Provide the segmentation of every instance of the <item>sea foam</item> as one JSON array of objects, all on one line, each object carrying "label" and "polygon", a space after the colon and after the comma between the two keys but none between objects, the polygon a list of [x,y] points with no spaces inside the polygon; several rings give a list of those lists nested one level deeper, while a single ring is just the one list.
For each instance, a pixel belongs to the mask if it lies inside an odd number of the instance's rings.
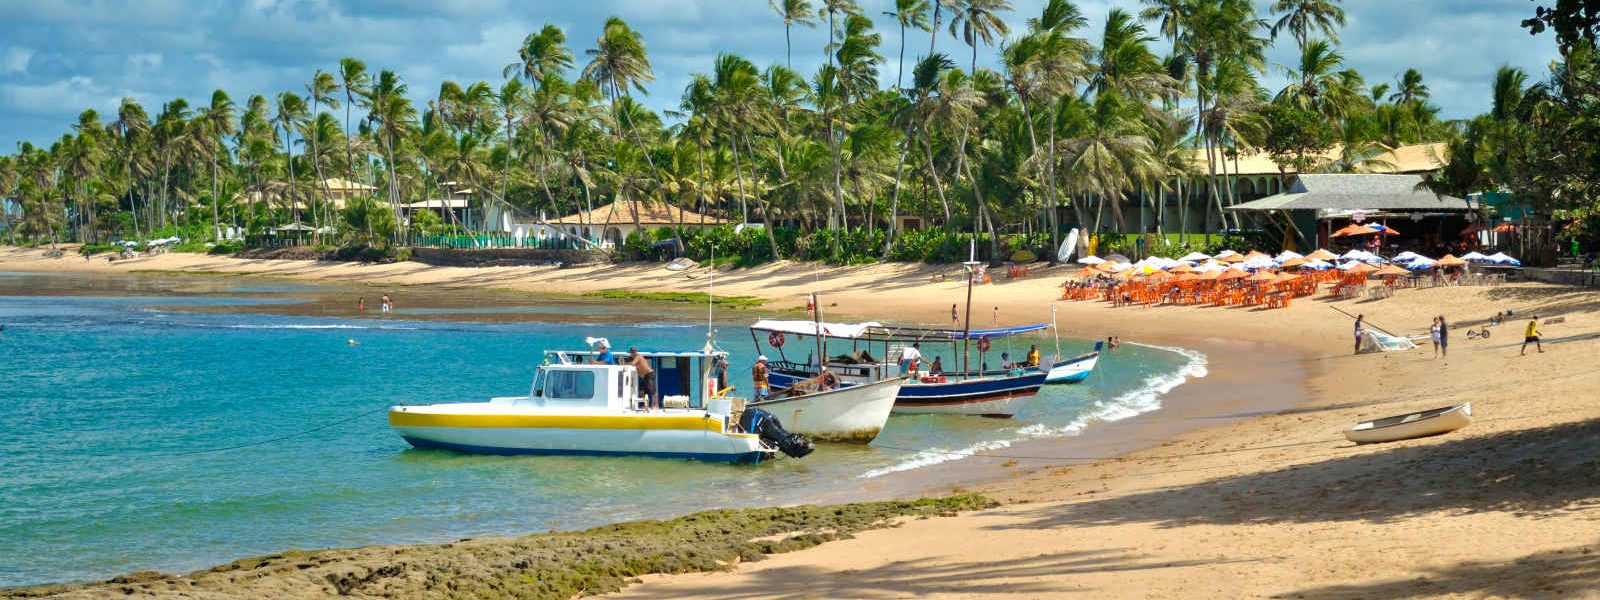
[{"label": "sea foam", "polygon": [[1146,378],[1140,386],[1108,400],[1098,400],[1089,405],[1077,418],[1067,425],[1052,427],[1041,424],[1028,425],[1015,431],[1016,437],[1010,439],[980,442],[958,449],[935,448],[919,451],[898,463],[864,472],[858,478],[873,478],[892,473],[925,467],[960,459],[986,452],[1010,447],[1013,442],[1031,439],[1077,435],[1095,422],[1109,422],[1122,420],[1162,408],[1161,398],[1192,378],[1201,378],[1207,375],[1208,360],[1204,354],[1187,348],[1162,346],[1124,342],[1143,347],[1176,353],[1187,358],[1185,364],[1173,372],[1152,374]]}]

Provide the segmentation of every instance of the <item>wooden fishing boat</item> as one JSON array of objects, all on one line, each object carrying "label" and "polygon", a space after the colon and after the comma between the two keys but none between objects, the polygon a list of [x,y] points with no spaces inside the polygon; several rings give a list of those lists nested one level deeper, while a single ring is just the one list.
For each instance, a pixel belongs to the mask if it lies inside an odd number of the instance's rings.
[{"label": "wooden fishing boat", "polygon": [[[926,360],[920,372],[911,375],[899,389],[893,414],[943,413],[1002,417],[1013,417],[1044,384],[1048,373],[1035,368],[983,369],[982,353],[989,351],[992,340],[1048,328],[1045,324],[991,330],[948,330],[885,326],[879,323],[837,323],[761,320],[750,327],[758,347],[762,345],[761,333],[766,333],[765,341],[779,360],[769,360],[769,381],[773,387],[785,387],[815,376],[819,371],[817,356],[827,356],[826,340],[849,341],[854,352],[827,357],[821,366],[837,376],[844,387],[859,386],[902,376],[901,355],[914,344],[948,345],[953,356],[961,356],[970,347],[980,351],[972,369],[948,369],[938,375],[927,371]],[[785,344],[790,337],[816,343],[807,347],[808,358],[788,357]]]},{"label": "wooden fishing boat", "polygon": [[1470,402],[1383,418],[1358,423],[1346,432],[1346,438],[1359,444],[1387,442],[1443,434],[1463,428],[1472,422]]},{"label": "wooden fishing boat", "polygon": [[831,390],[802,395],[788,396],[781,391],[764,400],[749,402],[748,407],[764,409],[779,418],[786,429],[820,441],[867,443],[872,441],[883,430],[906,378],[897,377],[858,385],[839,387]]}]

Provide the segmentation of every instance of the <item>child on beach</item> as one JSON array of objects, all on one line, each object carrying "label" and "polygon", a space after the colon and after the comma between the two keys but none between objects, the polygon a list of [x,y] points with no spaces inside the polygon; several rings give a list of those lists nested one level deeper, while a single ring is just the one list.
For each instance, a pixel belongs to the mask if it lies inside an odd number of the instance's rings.
[{"label": "child on beach", "polygon": [[1436,317],[1431,321],[1430,332],[1430,337],[1433,345],[1434,357],[1438,358],[1440,354],[1441,330],[1440,317]]},{"label": "child on beach", "polygon": [[1439,329],[1438,348],[1439,355],[1448,359],[1448,331],[1449,327],[1448,323],[1444,317],[1441,315],[1437,317]]},{"label": "child on beach", "polygon": [[1525,335],[1525,340],[1522,346],[1519,355],[1525,355],[1526,347],[1529,343],[1534,343],[1539,353],[1543,353],[1540,333],[1537,328],[1538,315],[1534,315],[1528,323]]}]

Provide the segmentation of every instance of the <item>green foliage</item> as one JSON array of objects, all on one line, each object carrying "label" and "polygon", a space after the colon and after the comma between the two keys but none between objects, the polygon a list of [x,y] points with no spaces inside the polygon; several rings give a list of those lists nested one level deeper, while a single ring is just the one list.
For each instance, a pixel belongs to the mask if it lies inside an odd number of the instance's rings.
[{"label": "green foliage", "polygon": [[1260,117],[1267,126],[1261,147],[1279,163],[1292,165],[1300,172],[1311,172],[1317,165],[1318,155],[1333,145],[1333,133],[1326,118],[1314,112],[1279,103],[1271,103],[1259,108]]},{"label": "green foliage", "polygon": [[[623,300],[635,300],[658,301],[677,303],[706,304],[709,296],[705,293],[697,292],[645,292],[621,289],[610,289],[586,293],[584,297],[590,297]],[[763,305],[764,299],[748,296],[729,296],[717,295],[712,300],[716,306],[727,308],[754,308]]]},{"label": "green foliage", "polygon": [[446,225],[438,214],[431,210],[416,210],[411,216],[411,232],[415,236],[443,235],[447,229]]},{"label": "green foliage", "polygon": [[401,262],[409,261],[413,259],[413,249],[410,247],[400,247],[394,249],[392,253],[392,257],[394,261]]},{"label": "green foliage", "polygon": [[212,255],[229,255],[236,254],[243,249],[241,245],[236,242],[224,241],[218,243],[210,248],[206,253]]}]

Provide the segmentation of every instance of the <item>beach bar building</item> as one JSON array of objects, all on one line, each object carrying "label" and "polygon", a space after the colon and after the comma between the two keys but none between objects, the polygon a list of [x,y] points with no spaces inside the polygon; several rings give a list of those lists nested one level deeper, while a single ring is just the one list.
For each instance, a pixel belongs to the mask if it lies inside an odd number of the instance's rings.
[{"label": "beach bar building", "polygon": [[1352,223],[1374,223],[1384,225],[1399,233],[1377,235],[1384,247],[1392,249],[1400,247],[1438,254],[1439,248],[1452,251],[1473,218],[1475,209],[1469,201],[1420,189],[1421,176],[1402,174],[1301,174],[1281,193],[1231,206],[1227,210],[1254,216],[1264,223],[1285,230],[1285,247],[1333,247],[1340,241],[1339,230]]},{"label": "beach bar building", "polygon": [[[687,210],[661,202],[639,202],[617,201],[598,207],[591,211],[582,211],[550,221],[550,225],[559,227],[565,234],[598,241],[604,247],[618,247],[631,234],[636,231],[634,215],[636,211],[638,226],[648,230],[663,228],[707,229],[733,223],[727,220]],[[534,234],[539,237],[550,237],[556,235],[540,224]]]}]

